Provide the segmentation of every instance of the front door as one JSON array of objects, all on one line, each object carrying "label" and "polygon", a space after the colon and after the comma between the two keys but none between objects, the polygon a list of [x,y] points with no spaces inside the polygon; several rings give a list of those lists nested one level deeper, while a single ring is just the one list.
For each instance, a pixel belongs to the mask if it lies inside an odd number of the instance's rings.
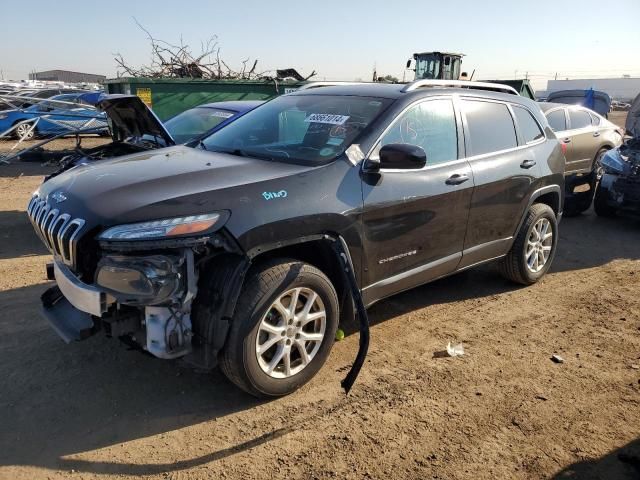
[{"label": "front door", "polygon": [[363,191],[364,209],[363,218],[365,257],[363,277],[367,286],[363,291],[366,304],[454,271],[460,261],[466,229],[473,184],[471,170],[467,161],[459,158],[459,123],[451,97],[438,97],[415,104],[398,117],[382,137],[372,156],[376,156],[380,146],[398,143],[413,144],[423,148],[427,156],[426,166],[418,170],[381,170],[379,174],[363,174]]}]

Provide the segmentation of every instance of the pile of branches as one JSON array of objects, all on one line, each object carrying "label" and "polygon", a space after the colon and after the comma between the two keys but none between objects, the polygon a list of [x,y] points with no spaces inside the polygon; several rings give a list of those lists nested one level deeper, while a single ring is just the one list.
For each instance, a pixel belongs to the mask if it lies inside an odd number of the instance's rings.
[{"label": "pile of branches", "polygon": [[118,66],[118,76],[127,76],[151,78],[182,78],[205,79],[263,80],[282,79],[281,72],[285,72],[285,76],[292,71],[296,73],[292,77],[300,81],[309,79],[317,73],[313,71],[308,77],[302,77],[292,69],[282,70],[275,73],[267,71],[257,71],[258,60],[245,59],[241,63],[241,67],[236,69],[230,67],[220,56],[220,49],[216,35],[201,44],[200,52],[194,54],[189,45],[184,44],[181,37],[179,45],[172,44],[163,40],[157,39],[134,18],[135,23],[146,35],[151,44],[151,63],[137,68],[128,64],[120,53],[115,54],[115,61]]}]

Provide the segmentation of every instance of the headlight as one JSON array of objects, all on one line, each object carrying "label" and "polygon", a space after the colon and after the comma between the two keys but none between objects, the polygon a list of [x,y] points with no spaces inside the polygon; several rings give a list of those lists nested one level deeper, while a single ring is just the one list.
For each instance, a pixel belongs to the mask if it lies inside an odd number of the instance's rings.
[{"label": "headlight", "polygon": [[218,223],[222,223],[228,216],[222,213],[213,213],[209,214],[205,214],[173,218],[137,223],[121,225],[109,228],[99,236],[99,240],[142,240],[164,238],[170,238],[178,236],[191,235],[208,231]]}]

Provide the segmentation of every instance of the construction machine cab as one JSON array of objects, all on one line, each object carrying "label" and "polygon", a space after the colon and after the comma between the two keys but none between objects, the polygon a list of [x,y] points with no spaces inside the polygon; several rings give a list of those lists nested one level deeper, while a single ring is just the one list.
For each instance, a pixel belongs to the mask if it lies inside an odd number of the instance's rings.
[{"label": "construction machine cab", "polygon": [[[459,53],[441,52],[425,52],[421,53],[414,53],[413,58],[415,65],[413,69],[415,72],[414,80],[429,79],[456,80],[460,79],[462,57],[465,55]],[[412,65],[412,61],[410,58],[407,62],[406,68],[410,69]]]}]

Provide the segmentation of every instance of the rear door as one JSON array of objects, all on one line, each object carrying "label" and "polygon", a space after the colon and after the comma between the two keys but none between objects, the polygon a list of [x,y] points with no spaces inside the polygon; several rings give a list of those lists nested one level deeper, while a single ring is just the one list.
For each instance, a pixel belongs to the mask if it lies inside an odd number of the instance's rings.
[{"label": "rear door", "polygon": [[570,158],[567,156],[566,173],[587,172],[591,170],[592,164],[600,145],[599,132],[597,128],[592,125],[592,118],[588,111],[578,107],[568,108],[569,129],[566,133],[571,139],[571,151]]},{"label": "rear door", "polygon": [[434,97],[414,104],[397,117],[382,137],[371,156],[375,158],[381,146],[400,143],[416,145],[424,149],[427,156],[426,167],[416,170],[381,170],[379,174],[363,174],[363,196],[364,206],[363,221],[366,261],[364,276],[367,286],[363,291],[367,303],[426,282],[455,270],[461,258],[473,185],[471,170],[467,161],[461,158],[462,140],[460,119],[451,97]]},{"label": "rear door", "polygon": [[[527,109],[492,100],[463,98],[461,104],[464,121],[466,150],[475,182],[461,268],[505,254],[511,243],[511,239],[520,220],[534,182],[539,175],[539,164],[543,160],[536,157],[536,149],[532,147],[545,141],[542,129]],[[523,124],[522,130],[527,130],[527,135],[517,136],[515,118]],[[512,108],[518,108],[517,117]]]}]

